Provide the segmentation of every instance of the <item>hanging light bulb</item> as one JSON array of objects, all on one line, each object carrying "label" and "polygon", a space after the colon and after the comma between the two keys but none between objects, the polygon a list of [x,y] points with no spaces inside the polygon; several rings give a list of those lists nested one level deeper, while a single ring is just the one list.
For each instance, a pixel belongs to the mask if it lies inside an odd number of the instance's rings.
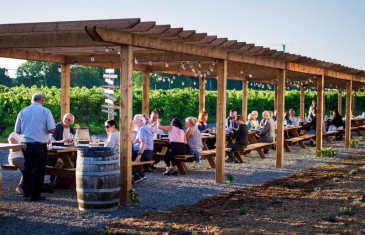
[{"label": "hanging light bulb", "polygon": [[254,76],[251,74],[247,75],[251,78]]},{"label": "hanging light bulb", "polygon": [[196,84],[195,80],[193,83],[194,87]]},{"label": "hanging light bulb", "polygon": [[181,74],[179,70],[177,74],[179,77]]},{"label": "hanging light bulb", "polygon": [[213,70],[213,66],[210,66],[209,69],[210,72],[213,72],[214,68]]},{"label": "hanging light bulb", "polygon": [[40,74],[43,75],[45,75],[45,70],[42,66]]},{"label": "hanging light bulb", "polygon": [[[58,72],[61,72],[61,66],[58,66]],[[23,71],[23,73],[24,73],[24,72]]]},{"label": "hanging light bulb", "polygon": [[169,65],[167,61],[166,60],[165,67],[168,68],[169,66]]},{"label": "hanging light bulb", "polygon": [[95,60],[95,59],[93,55],[91,55],[90,59],[93,63]]},{"label": "hanging light bulb", "polygon": [[195,69],[193,67],[192,72],[195,73]]},{"label": "hanging light bulb", "polygon": [[202,63],[198,62],[198,67],[201,68],[201,64]]},{"label": "hanging light bulb", "polygon": [[27,75],[25,71],[24,70],[22,74],[25,78]]},{"label": "hanging light bulb", "polygon": [[151,58],[148,64],[151,66],[153,65],[152,59]]},{"label": "hanging light bulb", "polygon": [[139,64],[137,63],[139,62],[136,56],[134,62],[135,64]]},{"label": "hanging light bulb", "polygon": [[243,70],[241,68],[240,73],[243,74]]},{"label": "hanging light bulb", "polygon": [[5,73],[4,71],[5,76],[9,76],[9,72],[8,69],[5,69]]},{"label": "hanging light bulb", "polygon": [[158,81],[161,81],[162,80],[161,76],[158,76]]},{"label": "hanging light bulb", "polygon": [[182,86],[186,85],[185,84],[183,80],[182,82]]},{"label": "hanging light bulb", "polygon": [[182,62],[181,67],[184,71],[186,68],[185,69],[185,64],[186,63]]},{"label": "hanging light bulb", "polygon": [[162,81],[165,82],[166,81],[164,77]]},{"label": "hanging light bulb", "polygon": [[120,55],[120,50],[118,50],[117,54]]},{"label": "hanging light bulb", "polygon": [[214,63],[213,61],[212,66],[215,66],[216,62],[216,60],[214,60]]},{"label": "hanging light bulb", "polygon": [[107,47],[105,47],[105,52],[109,53],[107,52],[109,52],[109,48]]},{"label": "hanging light bulb", "polygon": [[205,73],[209,76],[210,75],[210,71],[209,70]]},{"label": "hanging light bulb", "polygon": [[173,80],[171,80],[171,84],[173,84]]}]

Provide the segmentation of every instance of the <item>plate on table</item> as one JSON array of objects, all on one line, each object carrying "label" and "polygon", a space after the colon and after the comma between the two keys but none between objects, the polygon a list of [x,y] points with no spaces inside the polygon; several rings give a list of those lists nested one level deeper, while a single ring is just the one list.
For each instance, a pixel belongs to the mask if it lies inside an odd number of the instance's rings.
[{"label": "plate on table", "polygon": [[57,150],[64,149],[67,147],[61,146],[53,146],[52,145],[51,150]]},{"label": "plate on table", "polygon": [[89,144],[78,144],[77,147],[89,147]]}]

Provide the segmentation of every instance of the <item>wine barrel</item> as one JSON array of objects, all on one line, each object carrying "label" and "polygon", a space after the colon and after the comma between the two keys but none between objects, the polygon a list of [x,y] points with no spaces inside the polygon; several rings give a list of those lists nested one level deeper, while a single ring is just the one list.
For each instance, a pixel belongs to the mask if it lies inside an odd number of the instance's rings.
[{"label": "wine barrel", "polygon": [[117,209],[119,205],[120,187],[120,175],[119,156],[116,151],[108,147],[92,147],[88,148],[80,148],[77,152],[76,181],[77,201],[78,199],[79,210],[83,211],[87,210],[104,211],[112,211]]}]

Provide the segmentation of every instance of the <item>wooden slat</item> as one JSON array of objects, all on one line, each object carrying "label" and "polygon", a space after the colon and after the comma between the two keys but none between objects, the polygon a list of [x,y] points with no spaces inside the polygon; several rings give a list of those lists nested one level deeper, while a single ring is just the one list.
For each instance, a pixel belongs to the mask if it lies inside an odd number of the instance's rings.
[{"label": "wooden slat", "polygon": [[145,71],[144,73],[143,71],[143,86],[142,109],[142,113],[145,114],[149,115],[149,111],[150,97],[150,73],[149,71]]},{"label": "wooden slat", "polygon": [[147,31],[143,32],[139,32],[142,34],[151,35],[159,35],[161,34],[170,28],[170,25],[156,25],[154,26]]},{"label": "wooden slat", "polygon": [[70,75],[71,77],[70,70],[70,64],[61,64],[61,98],[60,96],[61,102],[61,117],[60,115],[61,120],[59,121],[62,121],[63,117],[66,113],[70,113]]},{"label": "wooden slat", "polygon": [[285,89],[286,71],[281,69],[278,73],[278,78],[277,91],[278,95],[277,114],[277,128],[276,143],[277,141],[276,150],[276,167],[278,168],[282,168],[284,163],[284,124],[283,119],[284,121],[285,100]]},{"label": "wooden slat", "polygon": [[347,81],[346,90],[346,112],[345,131],[345,148],[349,148],[350,147],[351,133],[351,122],[352,104],[352,81],[350,80],[351,81]]}]

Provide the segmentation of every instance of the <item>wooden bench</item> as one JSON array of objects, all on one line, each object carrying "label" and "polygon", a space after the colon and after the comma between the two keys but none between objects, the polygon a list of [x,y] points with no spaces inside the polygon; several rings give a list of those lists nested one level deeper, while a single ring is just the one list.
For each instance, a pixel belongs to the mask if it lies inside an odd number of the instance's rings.
[{"label": "wooden bench", "polygon": [[322,135],[323,137],[327,142],[327,143],[331,143],[330,138],[328,137],[333,136],[334,136],[340,132],[338,131],[328,131]]},{"label": "wooden bench", "polygon": [[2,164],[1,167],[2,170],[11,170],[16,171],[18,169],[15,165],[9,164]]},{"label": "wooden bench", "polygon": [[185,175],[187,174],[187,171],[188,169],[185,163],[186,162],[193,162],[195,159],[194,155],[191,155],[187,154],[185,155],[174,155],[174,157],[177,162],[177,167],[180,173],[180,174]]},{"label": "wooden bench", "polygon": [[[200,152],[199,154],[201,158],[202,159],[206,159],[209,163],[212,168],[215,168],[215,160],[212,158],[216,157],[216,149],[213,149],[209,150],[205,150]],[[233,149],[229,148],[225,148],[225,152],[229,152]]]},{"label": "wooden bench", "polygon": [[234,152],[235,157],[237,158],[240,163],[243,163],[243,159],[242,159],[241,155],[246,155],[252,152],[253,151],[257,151],[258,155],[259,153],[260,158],[265,159],[266,157],[263,151],[263,149],[267,149],[271,147],[276,145],[276,142],[269,143],[265,142],[260,142],[256,143],[248,144],[246,148],[238,148],[233,150]]},{"label": "wooden bench", "polygon": [[[359,135],[357,136],[361,136],[360,127],[358,126],[356,127],[351,127],[351,132],[355,132]],[[344,129],[336,130],[340,132],[339,133],[345,134],[345,130],[346,132],[345,127]]]},{"label": "wooden bench", "polygon": [[151,160],[147,161],[140,161],[138,162],[132,161],[132,167],[137,166],[148,165],[152,165],[154,164],[154,160]]},{"label": "wooden bench", "polygon": [[315,138],[315,134],[307,134],[305,135],[289,138],[284,140],[284,147],[287,152],[291,152],[289,145],[290,144],[298,143],[299,144],[301,148],[306,148],[303,142],[301,141],[308,140]]}]

